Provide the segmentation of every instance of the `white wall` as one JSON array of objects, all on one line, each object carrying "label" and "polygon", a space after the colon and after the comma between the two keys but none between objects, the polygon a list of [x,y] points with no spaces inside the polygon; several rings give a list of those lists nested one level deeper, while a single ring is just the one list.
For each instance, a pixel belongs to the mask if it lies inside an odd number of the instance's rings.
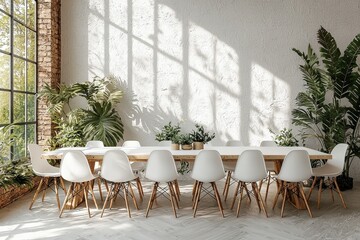
[{"label": "white wall", "polygon": [[[271,138],[268,128],[276,131],[291,125],[291,110],[294,106],[294,100],[303,85],[298,67],[302,60],[290,49],[294,47],[305,51],[309,42],[317,49],[316,33],[321,25],[333,34],[342,50],[360,30],[360,0],[341,1],[337,0],[238,0],[234,1],[224,0],[95,0],[62,0],[62,82],[69,83],[90,80],[94,75],[105,76],[112,74],[122,78],[126,96],[119,107],[125,126],[125,139],[138,139],[145,145],[154,144],[154,131],[169,121],[177,122],[181,121],[184,128],[189,131],[196,122],[206,125],[208,129],[216,132],[216,138],[212,144],[222,144],[229,139],[241,139],[245,144],[258,145],[261,140]],[[355,174],[360,172],[357,164]]]}]

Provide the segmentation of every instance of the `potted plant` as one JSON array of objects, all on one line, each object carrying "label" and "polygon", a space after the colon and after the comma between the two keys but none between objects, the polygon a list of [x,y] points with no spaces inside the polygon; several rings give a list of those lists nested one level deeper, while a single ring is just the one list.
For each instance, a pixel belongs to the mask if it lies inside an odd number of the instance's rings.
[{"label": "potted plant", "polygon": [[196,130],[193,130],[191,134],[190,132],[190,135],[194,143],[194,149],[196,150],[203,149],[205,144],[215,138],[215,133],[205,132],[204,127],[204,126],[197,124],[195,124]]},{"label": "potted plant", "polygon": [[[347,47],[343,54],[340,51],[335,40],[330,33],[322,27],[318,30],[318,42],[320,45],[320,59],[309,44],[307,53],[292,49],[304,60],[304,64],[299,66],[305,83],[305,91],[299,93],[296,99],[296,107],[292,112],[294,124],[303,128],[302,135],[303,138],[313,137],[320,143],[322,151],[329,152],[339,143],[347,143],[349,146],[347,155],[345,161],[343,175],[338,177],[339,186],[342,191],[352,187],[352,179],[349,175],[350,166],[355,157],[360,157],[360,140],[359,136],[360,122],[360,75],[359,66],[357,59],[360,53],[360,34],[357,35]],[[319,63],[321,59],[323,64]]]},{"label": "potted plant", "polygon": [[191,150],[192,148],[193,139],[192,138],[190,135],[191,134],[181,134],[180,137],[180,143],[182,147],[183,150]]},{"label": "potted plant", "polygon": [[181,139],[179,134],[178,134],[174,136],[173,137],[171,140],[172,144],[171,145],[171,149],[174,150],[178,150],[180,149],[180,145]]},{"label": "potted plant", "polygon": [[[170,121],[168,124],[163,126],[161,130],[154,136],[156,136],[155,140],[160,142],[163,141],[171,141],[174,145],[175,148],[176,146],[176,144],[179,144],[180,138],[179,134],[180,134],[181,129],[179,125],[179,123],[176,125],[172,125],[172,123]],[[175,150],[177,149],[173,149]]]}]

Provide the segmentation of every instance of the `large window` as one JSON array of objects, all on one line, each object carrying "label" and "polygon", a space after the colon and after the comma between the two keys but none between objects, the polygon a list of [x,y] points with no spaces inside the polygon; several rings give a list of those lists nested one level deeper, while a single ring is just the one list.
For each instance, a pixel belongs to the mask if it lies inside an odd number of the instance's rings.
[{"label": "large window", "polygon": [[36,0],[0,0],[0,128],[10,124],[14,124],[13,132],[19,139],[13,148],[8,150],[16,157],[21,157],[26,155],[26,150],[28,143],[36,142],[36,110],[37,58],[36,49],[37,43],[36,20],[36,9],[37,4]]}]

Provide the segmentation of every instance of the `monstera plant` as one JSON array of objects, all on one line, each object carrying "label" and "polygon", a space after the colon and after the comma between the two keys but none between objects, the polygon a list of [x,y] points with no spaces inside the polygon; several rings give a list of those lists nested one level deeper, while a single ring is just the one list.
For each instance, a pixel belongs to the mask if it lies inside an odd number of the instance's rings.
[{"label": "monstera plant", "polygon": [[[44,99],[48,105],[48,110],[56,127],[56,134],[49,144],[54,148],[59,147],[82,146],[89,140],[99,140],[103,141],[105,146],[113,146],[117,145],[118,141],[123,138],[123,124],[121,119],[115,108],[116,104],[119,103],[122,97],[122,91],[116,88],[117,79],[115,77],[103,78],[94,77],[94,81],[82,83],[76,83],[69,86],[63,85],[53,88],[46,84],[40,92],[39,97]],[[87,102],[86,108],[74,108],[71,104],[71,100],[76,97],[83,97]]]},{"label": "monstera plant", "polygon": [[347,143],[349,147],[345,162],[343,177],[348,178],[351,164],[353,160],[360,157],[360,139],[359,135],[360,129],[360,72],[357,58],[360,53],[360,34],[356,35],[342,54],[339,49],[333,36],[325,29],[322,26],[318,31],[317,35],[320,46],[320,57],[314,52],[313,48],[309,45],[306,53],[293,49],[305,62],[299,67],[302,73],[305,86],[305,91],[299,93],[296,99],[296,103],[297,107],[292,111],[293,123],[303,128],[301,134],[303,138],[313,137],[319,142],[323,151],[330,152],[335,145],[339,143]]}]

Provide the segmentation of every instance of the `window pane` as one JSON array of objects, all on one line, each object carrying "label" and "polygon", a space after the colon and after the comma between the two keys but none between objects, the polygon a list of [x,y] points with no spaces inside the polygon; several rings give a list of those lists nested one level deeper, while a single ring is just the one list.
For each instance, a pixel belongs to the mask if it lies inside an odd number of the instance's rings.
[{"label": "window pane", "polygon": [[36,36],[35,32],[31,31],[32,30],[27,29],[27,58],[31,60],[35,61],[35,55],[36,49],[35,45],[36,41]]},{"label": "window pane", "polygon": [[14,14],[15,18],[16,18],[22,22],[25,23],[25,0],[15,0],[13,1],[14,5]]},{"label": "window pane", "polygon": [[9,13],[10,13],[10,0],[0,0],[0,9],[1,9]]},{"label": "window pane", "polygon": [[25,27],[22,25],[18,23],[14,22],[14,34],[13,32],[14,40],[14,54],[25,58]]},{"label": "window pane", "polygon": [[36,88],[36,65],[32,63],[28,62],[27,65],[27,91],[30,92],[34,92],[35,94]]},{"label": "window pane", "polygon": [[26,106],[27,110],[27,122],[31,122],[35,121],[35,116],[36,100],[35,95],[27,94],[27,102]]},{"label": "window pane", "polygon": [[10,56],[2,53],[0,53],[0,88],[9,89],[10,89]]},{"label": "window pane", "polygon": [[10,92],[8,92],[0,91],[0,124],[6,124],[10,123],[10,113],[9,115],[10,109]]},{"label": "window pane", "polygon": [[14,133],[17,137],[14,148],[14,159],[17,159],[26,156],[25,143],[25,126],[23,125],[19,126],[14,126]]},{"label": "window pane", "polygon": [[25,122],[25,94],[19,93],[14,93],[13,112],[14,110],[14,122],[17,123],[21,122]]},{"label": "window pane", "polygon": [[10,17],[0,12],[0,49],[4,51],[10,52]]},{"label": "window pane", "polygon": [[26,21],[27,26],[28,26],[34,29],[36,28],[36,10],[35,1],[33,0],[27,0],[27,23]]},{"label": "window pane", "polygon": [[35,143],[36,141],[35,137],[35,133],[36,127],[35,129],[35,124],[30,124],[26,126],[26,135],[27,145],[31,143]]},{"label": "window pane", "polygon": [[14,89],[17,90],[25,91],[25,61],[21,59],[15,58],[14,59],[14,67],[13,71],[14,79]]}]

